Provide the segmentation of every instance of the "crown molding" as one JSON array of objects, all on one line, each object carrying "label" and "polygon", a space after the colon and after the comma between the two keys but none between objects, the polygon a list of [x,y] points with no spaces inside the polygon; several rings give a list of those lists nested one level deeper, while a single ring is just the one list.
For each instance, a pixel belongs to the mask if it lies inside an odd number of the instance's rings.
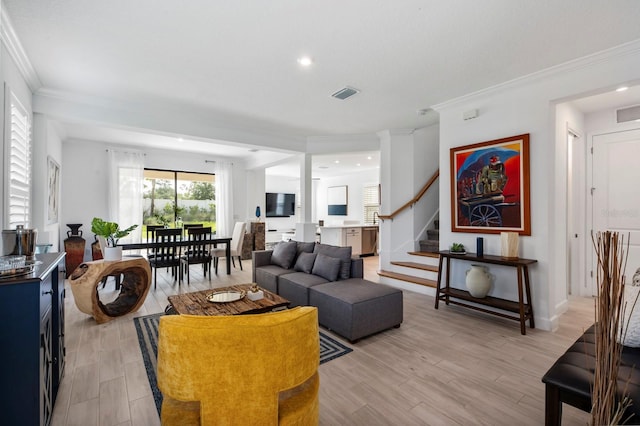
[{"label": "crown molding", "polygon": [[607,62],[619,57],[629,56],[640,52],[640,39],[639,39],[608,49],[598,52],[573,60],[533,73],[520,77],[456,98],[432,106],[431,108],[438,111],[469,102],[479,97],[502,92],[529,85],[535,82],[565,73],[594,66],[594,65]]},{"label": "crown molding", "polygon": [[43,86],[27,55],[14,29],[9,16],[3,4],[0,4],[0,38],[11,56],[32,92],[36,91]]}]

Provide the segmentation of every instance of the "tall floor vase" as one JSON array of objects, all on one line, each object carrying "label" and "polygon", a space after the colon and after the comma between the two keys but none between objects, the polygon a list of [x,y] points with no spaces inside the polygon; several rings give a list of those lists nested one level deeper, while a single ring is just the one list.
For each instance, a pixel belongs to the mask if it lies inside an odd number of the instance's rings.
[{"label": "tall floor vase", "polygon": [[83,225],[81,224],[66,224],[71,230],[66,232],[68,237],[64,240],[64,244],[66,255],[65,259],[66,277],[68,278],[73,272],[83,261],[86,241],[82,236],[82,231],[78,229]]}]

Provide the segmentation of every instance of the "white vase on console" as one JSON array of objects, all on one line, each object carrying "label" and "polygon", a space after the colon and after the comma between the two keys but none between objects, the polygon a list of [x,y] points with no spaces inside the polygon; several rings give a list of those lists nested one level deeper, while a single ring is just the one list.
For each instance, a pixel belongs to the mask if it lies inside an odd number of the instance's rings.
[{"label": "white vase on console", "polygon": [[470,269],[466,271],[466,275],[465,284],[471,296],[478,298],[485,298],[491,289],[491,274],[488,272],[486,267],[482,265],[473,264]]}]

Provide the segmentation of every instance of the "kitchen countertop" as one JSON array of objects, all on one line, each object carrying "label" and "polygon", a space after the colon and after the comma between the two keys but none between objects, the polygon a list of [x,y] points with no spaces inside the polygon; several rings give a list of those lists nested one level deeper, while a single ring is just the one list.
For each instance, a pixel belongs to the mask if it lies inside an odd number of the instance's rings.
[{"label": "kitchen countertop", "polygon": [[378,224],[374,225],[365,225],[360,224],[356,225],[328,225],[320,226],[319,228],[320,230],[325,229],[334,229],[355,228],[378,228]]}]

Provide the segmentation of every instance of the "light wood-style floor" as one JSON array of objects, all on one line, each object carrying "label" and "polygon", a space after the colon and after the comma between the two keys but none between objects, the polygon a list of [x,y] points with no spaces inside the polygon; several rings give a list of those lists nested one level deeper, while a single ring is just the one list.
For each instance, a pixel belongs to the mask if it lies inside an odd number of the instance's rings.
[{"label": "light wood-style floor", "polygon": [[[544,425],[544,387],[540,379],[553,363],[593,321],[593,299],[572,299],[556,333],[528,329],[526,336],[522,336],[515,322],[452,306],[435,309],[433,297],[404,291],[404,321],[401,327],[372,336],[352,345],[354,352],[321,365],[320,416],[322,425]],[[54,408],[53,425],[146,425],[158,425],[159,421],[150,390],[132,318],[163,311],[169,295],[251,281],[251,261],[243,261],[244,272],[234,269],[230,276],[221,273],[210,281],[204,280],[198,266],[192,266],[191,285],[177,286],[166,271],[159,271],[157,290],[151,289],[143,308],[138,312],[101,325],[78,311],[67,283],[66,316],[67,370]],[[563,425],[585,425],[589,415],[565,405]],[[377,281],[377,257],[365,258],[365,278]],[[115,295],[113,281],[100,293],[103,301]]]}]

